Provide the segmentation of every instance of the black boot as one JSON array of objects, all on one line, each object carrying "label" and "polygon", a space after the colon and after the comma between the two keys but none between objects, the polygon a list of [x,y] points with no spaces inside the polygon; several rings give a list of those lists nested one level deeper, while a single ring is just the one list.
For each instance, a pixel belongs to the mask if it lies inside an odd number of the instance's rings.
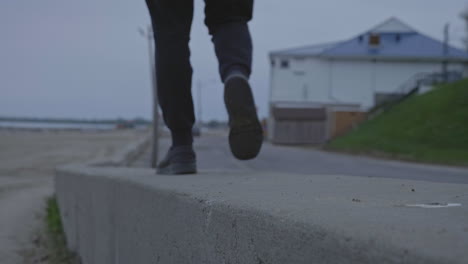
[{"label": "black boot", "polygon": [[231,151],[236,158],[240,160],[247,160],[255,158],[260,151],[263,141],[263,134],[262,127],[258,119],[257,113],[252,92],[250,86],[246,77],[241,74],[236,73],[226,77],[225,84],[224,98],[229,117],[229,127],[230,125],[229,142]]},{"label": "black boot", "polygon": [[171,147],[168,152],[165,158],[158,164],[157,169],[157,174],[173,175],[188,174],[194,174],[197,172],[196,165],[196,155],[191,145],[187,146],[179,146]]}]

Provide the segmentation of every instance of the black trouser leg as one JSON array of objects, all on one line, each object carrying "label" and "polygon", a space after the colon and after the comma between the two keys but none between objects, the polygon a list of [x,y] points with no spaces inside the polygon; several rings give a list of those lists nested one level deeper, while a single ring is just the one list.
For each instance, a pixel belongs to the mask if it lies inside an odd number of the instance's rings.
[{"label": "black trouser leg", "polygon": [[252,58],[252,41],[247,23],[252,19],[253,7],[253,0],[205,0],[206,5],[205,10],[206,17],[205,22],[211,34],[219,64],[219,71],[223,82],[229,74],[234,71],[240,72],[248,78],[251,72]]},{"label": "black trouser leg", "polygon": [[162,111],[164,120],[171,132],[172,136],[173,146],[182,145],[188,145],[192,144],[192,127],[195,121],[191,89],[192,77],[192,68],[190,62],[190,57],[189,42],[192,19],[193,19],[193,0],[146,0],[151,17],[155,36],[156,52],[156,65],[157,85],[159,101]]}]

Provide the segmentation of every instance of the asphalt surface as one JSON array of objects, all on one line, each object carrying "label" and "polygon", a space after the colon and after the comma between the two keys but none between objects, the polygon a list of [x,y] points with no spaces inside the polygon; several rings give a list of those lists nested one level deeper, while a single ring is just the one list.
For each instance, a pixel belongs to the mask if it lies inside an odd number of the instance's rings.
[{"label": "asphalt surface", "polygon": [[[361,156],[356,156],[329,152],[318,149],[298,147],[273,145],[267,142],[263,145],[261,153],[256,159],[249,161],[237,161],[230,152],[227,140],[227,132],[214,132],[212,133],[203,133],[201,137],[195,139],[195,149],[197,153],[198,166],[199,170],[232,171],[269,171],[311,175],[317,174],[324,175],[331,175],[377,177],[446,183],[457,183],[468,184],[468,168],[464,168],[406,162],[386,160]],[[159,161],[163,157],[170,144],[169,138],[166,136],[160,139],[160,146]],[[146,153],[135,163],[135,167],[143,167],[148,166],[150,159],[150,153]]]}]

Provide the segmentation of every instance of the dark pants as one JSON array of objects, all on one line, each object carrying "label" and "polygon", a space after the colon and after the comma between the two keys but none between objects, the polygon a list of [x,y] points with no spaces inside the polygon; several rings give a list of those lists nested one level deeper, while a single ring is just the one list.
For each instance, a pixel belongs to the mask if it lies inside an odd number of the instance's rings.
[{"label": "dark pants", "polygon": [[[156,71],[159,102],[163,113],[164,121],[171,131],[172,135],[173,145],[187,145],[192,144],[192,127],[195,121],[191,89],[192,79],[192,68],[190,62],[190,54],[189,45],[190,33],[193,16],[193,0],[146,0],[150,13],[155,34],[156,52]],[[232,71],[238,71],[249,77],[251,71],[252,55],[252,43],[247,23],[252,18],[253,0],[205,0],[205,23],[209,30],[218,60],[220,76],[223,81]]]}]

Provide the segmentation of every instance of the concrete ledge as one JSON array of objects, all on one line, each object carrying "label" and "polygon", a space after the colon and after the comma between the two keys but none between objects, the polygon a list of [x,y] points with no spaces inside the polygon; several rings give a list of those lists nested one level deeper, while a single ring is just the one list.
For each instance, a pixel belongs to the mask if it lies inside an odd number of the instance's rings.
[{"label": "concrete ledge", "polygon": [[[468,185],[428,183],[424,182],[340,176],[322,176],[290,175],[271,173],[204,172],[198,175],[186,176],[160,176],[148,169],[109,168],[78,166],[70,166],[57,169],[56,190],[69,247],[80,255],[84,264],[153,263],[214,263],[253,263],[258,264],[283,263],[468,263]],[[429,209],[408,207],[404,205],[430,202],[461,203],[460,207]]]}]

